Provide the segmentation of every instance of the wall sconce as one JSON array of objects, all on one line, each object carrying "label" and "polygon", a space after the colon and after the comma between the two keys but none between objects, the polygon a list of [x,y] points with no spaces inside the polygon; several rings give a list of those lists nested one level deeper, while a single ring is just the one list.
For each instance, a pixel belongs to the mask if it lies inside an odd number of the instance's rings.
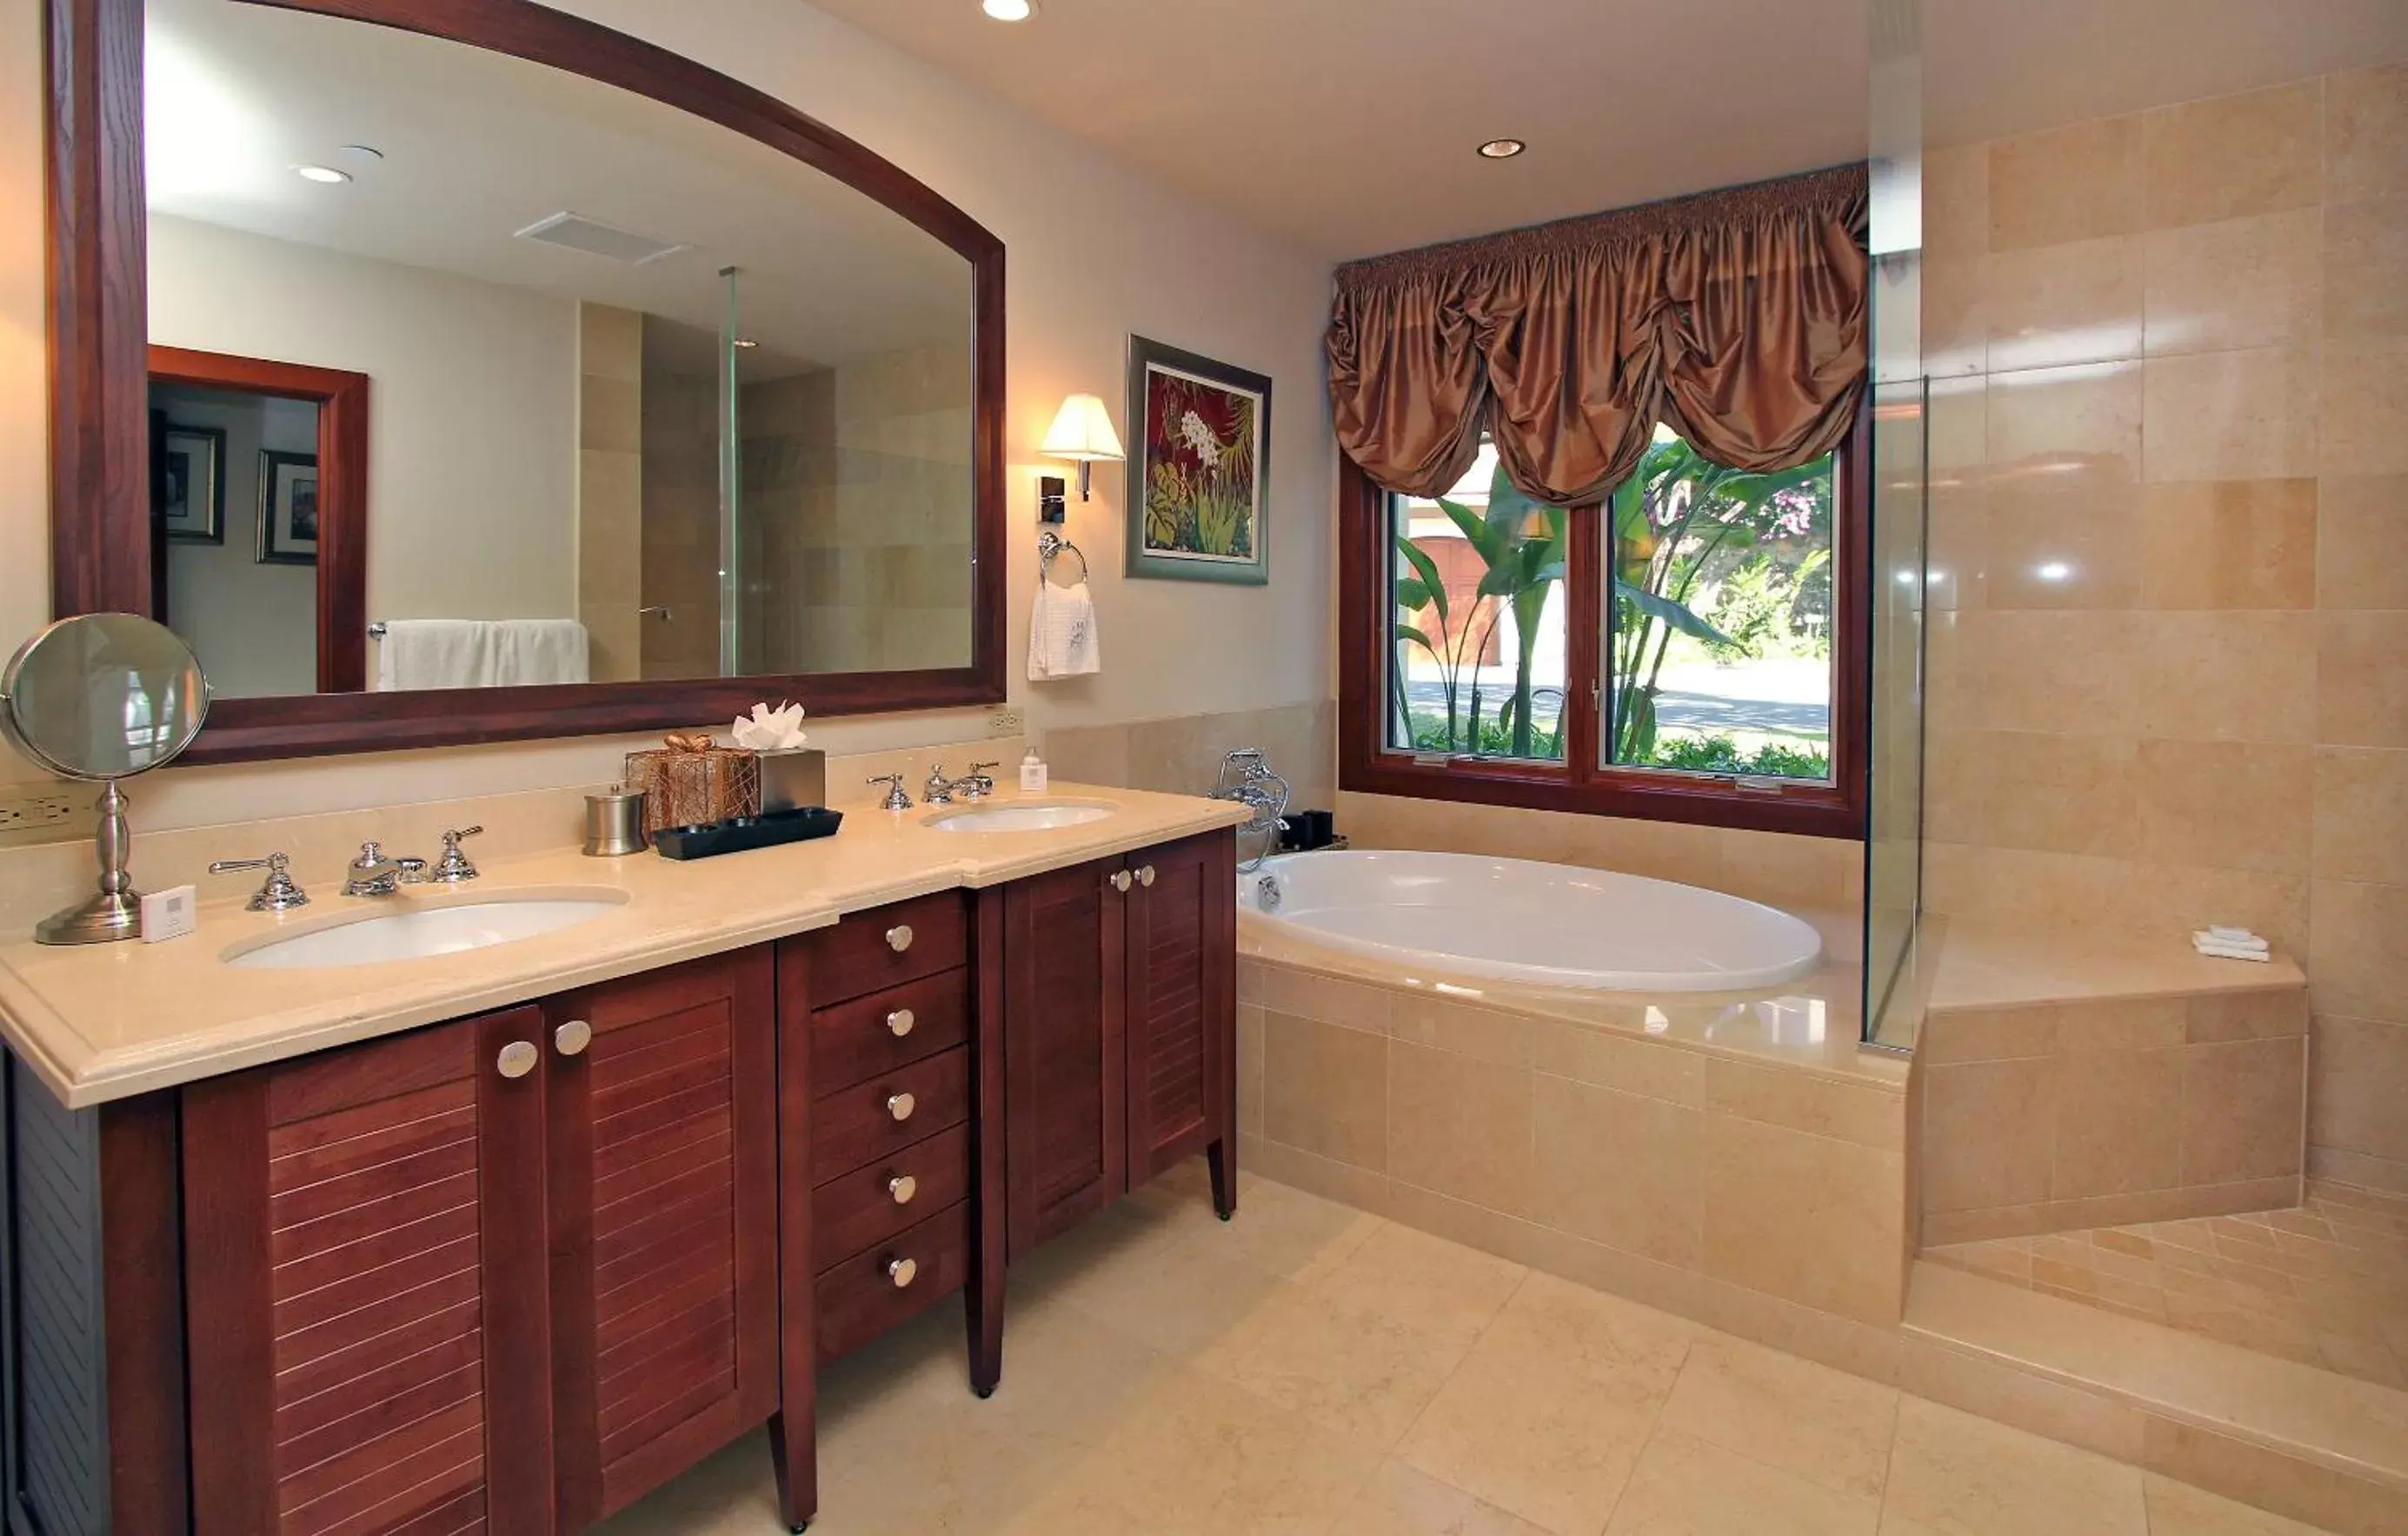
[{"label": "wall sconce", "polygon": [[1067,397],[1039,450],[1043,455],[1078,461],[1079,495],[1082,502],[1090,499],[1092,463],[1098,461],[1124,462],[1125,451],[1102,400],[1093,394],[1075,394]]}]

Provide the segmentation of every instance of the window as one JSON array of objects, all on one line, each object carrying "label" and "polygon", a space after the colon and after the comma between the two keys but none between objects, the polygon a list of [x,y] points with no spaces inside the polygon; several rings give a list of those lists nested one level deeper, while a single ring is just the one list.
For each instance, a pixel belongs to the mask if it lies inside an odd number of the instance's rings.
[{"label": "window", "polygon": [[1866,551],[1861,428],[1840,452],[1792,470],[1758,474],[1720,466],[1660,425],[1638,470],[1602,507],[1538,507],[1506,481],[1486,441],[1469,473],[1443,496],[1426,499],[1381,494],[1350,465],[1342,601],[1350,632],[1343,680],[1345,785],[1351,789],[1851,837],[1860,836],[1863,593],[1855,572]]}]

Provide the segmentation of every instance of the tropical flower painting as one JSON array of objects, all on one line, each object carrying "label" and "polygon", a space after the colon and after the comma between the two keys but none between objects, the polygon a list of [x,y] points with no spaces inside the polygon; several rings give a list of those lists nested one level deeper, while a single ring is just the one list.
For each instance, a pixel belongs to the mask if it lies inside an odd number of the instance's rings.
[{"label": "tropical flower painting", "polygon": [[1265,505],[1270,380],[1139,337],[1132,337],[1130,420],[1139,425],[1140,443],[1130,465],[1130,573],[1135,575],[1257,582],[1267,581]]}]

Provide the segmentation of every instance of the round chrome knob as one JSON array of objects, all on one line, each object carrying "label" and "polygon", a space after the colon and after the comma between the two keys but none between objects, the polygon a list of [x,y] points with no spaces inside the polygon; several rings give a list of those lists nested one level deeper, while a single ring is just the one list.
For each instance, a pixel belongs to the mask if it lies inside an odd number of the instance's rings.
[{"label": "round chrome knob", "polygon": [[1132,876],[1128,870],[1116,871],[1111,878],[1111,882],[1116,891],[1125,894],[1131,889],[1133,882]]},{"label": "round chrome knob", "polygon": [[908,951],[911,945],[914,936],[912,928],[907,924],[897,924],[885,932],[885,941],[892,951],[898,954]]},{"label": "round chrome knob", "polygon": [[916,1195],[916,1178],[907,1174],[899,1174],[889,1178],[886,1186],[894,1202],[898,1205],[909,1204]]},{"label": "round chrome knob", "polygon": [[916,1107],[916,1101],[913,1095],[908,1092],[898,1092],[889,1096],[885,1102],[888,1112],[894,1120],[899,1123],[909,1120]]},{"label": "round chrome knob", "polygon": [[888,1259],[884,1270],[896,1289],[909,1287],[916,1277],[917,1266],[915,1261],[908,1257],[896,1257]]},{"label": "round chrome knob", "polygon": [[584,1052],[593,1041],[593,1030],[589,1022],[580,1019],[567,1021],[557,1027],[553,1037],[556,1050],[565,1056],[575,1056]]},{"label": "round chrome knob", "polygon": [[916,1021],[914,1012],[909,1008],[898,1008],[888,1012],[885,1019],[886,1026],[894,1037],[899,1039],[909,1036],[914,1027]]},{"label": "round chrome knob", "polygon": [[497,1055],[497,1070],[506,1079],[516,1079],[523,1077],[533,1070],[539,1061],[539,1052],[533,1042],[523,1041],[514,1041],[506,1044]]},{"label": "round chrome knob", "polygon": [[1156,873],[1155,868],[1149,864],[1141,868],[1138,873],[1139,883],[1149,888],[1155,884]]}]

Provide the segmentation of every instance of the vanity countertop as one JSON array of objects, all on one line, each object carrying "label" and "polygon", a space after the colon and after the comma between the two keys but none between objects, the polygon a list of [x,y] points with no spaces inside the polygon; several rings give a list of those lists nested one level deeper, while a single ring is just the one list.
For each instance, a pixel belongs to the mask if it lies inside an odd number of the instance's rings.
[{"label": "vanity countertop", "polygon": [[[344,899],[325,870],[298,870],[317,899],[286,914],[248,912],[239,898],[203,906],[195,933],[165,942],[44,948],[24,938],[0,946],[0,1036],[66,1106],[79,1108],[484,1011],[836,924],[843,915],[947,889],[985,887],[1243,822],[1247,810],[1220,800],[1062,783],[1031,801],[1108,805],[1113,813],[1092,823],[1037,830],[975,833],[937,831],[928,821],[968,805],[890,812],[853,806],[834,838],[685,863],[649,854],[593,859],[569,847],[483,863],[482,879],[455,887],[413,886],[389,897]],[[235,969],[226,959],[265,940],[412,910],[545,897],[609,899],[616,908],[571,928],[437,957],[321,969]],[[983,804],[1009,807],[1021,797],[1005,791]]]}]

